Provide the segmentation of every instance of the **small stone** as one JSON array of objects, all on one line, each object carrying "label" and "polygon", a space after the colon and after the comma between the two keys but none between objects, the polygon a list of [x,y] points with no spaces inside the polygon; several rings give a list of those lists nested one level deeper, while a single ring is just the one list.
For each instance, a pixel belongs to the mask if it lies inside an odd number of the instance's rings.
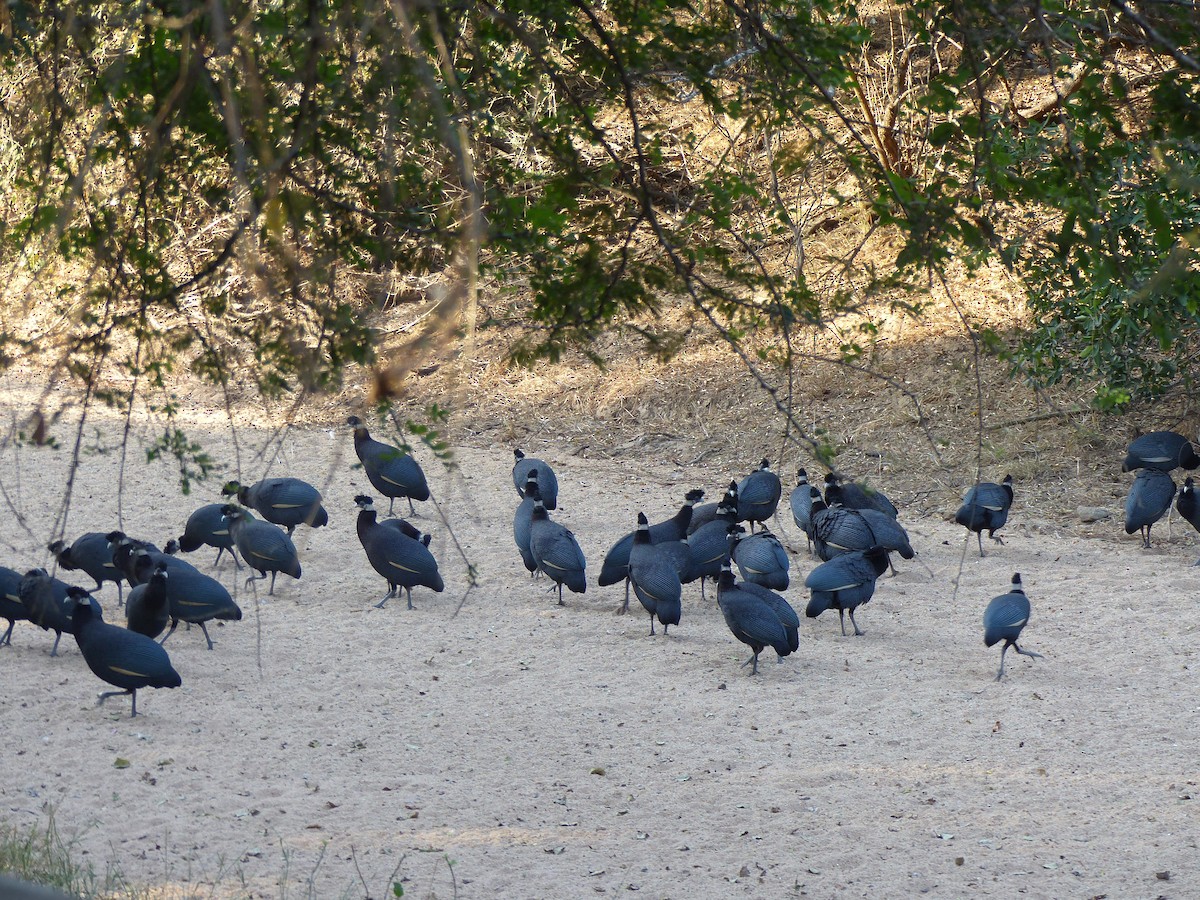
[{"label": "small stone", "polygon": [[1091,523],[1110,518],[1112,514],[1110,510],[1105,507],[1078,506],[1077,509],[1077,515],[1082,523]]}]

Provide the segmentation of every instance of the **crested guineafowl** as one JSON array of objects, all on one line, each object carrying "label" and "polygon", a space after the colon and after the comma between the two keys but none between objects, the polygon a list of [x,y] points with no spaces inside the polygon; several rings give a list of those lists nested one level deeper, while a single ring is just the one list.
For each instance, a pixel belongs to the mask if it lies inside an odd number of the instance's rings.
[{"label": "crested guineafowl", "polygon": [[797,470],[797,485],[791,492],[789,496],[789,503],[796,526],[805,533],[807,545],[811,557],[812,551],[812,544],[810,518],[813,495],[812,487],[809,483],[806,470],[802,467]]},{"label": "crested guineafowl", "polygon": [[1128,535],[1141,530],[1143,548],[1150,548],[1150,532],[1154,524],[1169,512],[1177,488],[1170,475],[1163,470],[1144,468],[1137,473],[1126,500],[1124,529]]},{"label": "crested guineafowl", "polygon": [[[774,608],[763,597],[747,591],[737,584],[729,564],[725,563],[718,577],[717,602],[726,623],[734,637],[751,648],[753,654],[741,666],[752,665],[751,675],[757,675],[758,656],[766,646],[771,646],[781,659],[798,648],[798,631],[790,633]],[[792,641],[792,635],[796,635],[796,642]]]},{"label": "crested guineafowl", "polygon": [[1010,591],[991,600],[985,610],[983,618],[985,646],[990,647],[1003,640],[999,671],[996,677],[997,682],[1002,679],[1004,672],[1004,657],[1010,645],[1019,654],[1035,658],[1042,658],[1040,654],[1021,649],[1017,644],[1018,638],[1029,619],[1031,610],[1029,601],[1023,590],[1020,573],[1015,573],[1012,577],[1012,585]]},{"label": "crested guineafowl", "polygon": [[1182,435],[1171,431],[1156,431],[1138,436],[1129,446],[1121,470],[1127,472],[1142,468],[1168,472],[1178,467],[1193,470],[1200,466],[1200,459],[1189,439]]},{"label": "crested guineafowl", "polygon": [[94,601],[83,588],[71,587],[67,603],[77,644],[88,666],[98,678],[122,690],[100,693],[97,705],[103,704],[110,696],[131,695],[131,717],[136,717],[136,691],[144,687],[173,688],[181,686],[181,678],[172,666],[168,654],[156,641],[142,634],[104,622]]},{"label": "crested guineafowl", "polygon": [[635,595],[650,615],[651,635],[655,634],[655,616],[663,625],[663,634],[666,635],[669,625],[680,623],[682,585],[677,561],[652,541],[649,523],[644,513],[638,512],[638,522],[629,556],[629,577]]},{"label": "crested guineafowl", "polygon": [[[218,564],[223,553],[228,552],[238,570],[242,567],[235,551],[235,544],[223,512],[225,503],[211,503],[203,506],[193,512],[187,520],[183,534],[177,539],[181,551],[189,553],[196,551],[202,546],[208,546],[216,548],[218,552],[213,562],[214,567]],[[251,516],[247,510],[246,515]]]},{"label": "crested guineafowl", "polygon": [[730,527],[737,524],[736,483],[731,483],[722,500],[718,503],[716,515],[699,529],[690,534],[687,539],[696,573],[701,580],[702,599],[705,597],[704,588],[705,579],[718,580],[723,563],[729,559],[730,551],[729,535]]},{"label": "crested guineafowl", "polygon": [[328,525],[328,515],[322,504],[321,494],[316,488],[300,479],[291,477],[267,478],[247,487],[236,481],[229,482],[221,489],[225,496],[236,496],[238,502],[257,511],[266,521],[286,528],[289,536],[300,523],[318,527]]},{"label": "crested guineafowl", "polygon": [[49,656],[55,657],[63,633],[73,634],[72,620],[66,607],[69,585],[56,578],[52,578],[44,569],[38,568],[26,572],[18,586],[18,594],[30,622],[45,630],[53,630],[57,636]]},{"label": "crested guineafowl", "polygon": [[281,572],[297,579],[301,578],[302,570],[294,543],[289,535],[276,525],[250,518],[243,508],[228,503],[222,510],[238,551],[249,567],[260,575],[246,577],[245,586],[249,587],[253,582],[265,579],[269,571],[272,578],[268,594],[272,595],[277,574]]},{"label": "crested guineafowl", "polygon": [[[419,532],[411,534],[401,527],[378,522],[372,498],[365,495],[355,496],[355,502],[359,510],[356,526],[359,539],[371,565],[388,582],[389,592],[374,606],[381,609],[402,588],[406,591],[407,609],[413,609],[411,590],[417,586],[425,586],[438,593],[444,591],[444,583],[436,561]],[[411,532],[417,530],[410,525]]]},{"label": "crested guineafowl", "polygon": [[855,621],[855,609],[872,599],[877,579],[888,568],[888,552],[882,547],[876,546],[865,550],[858,550],[838,556],[816,567],[806,579],[805,584],[811,591],[811,597],[806,609],[806,616],[813,619],[830,608],[838,610],[844,637],[844,616],[848,612],[856,637],[864,634]]},{"label": "crested guineafowl", "polygon": [[845,481],[833,471],[826,475],[825,502],[831,507],[841,506],[846,508],[859,510],[870,509],[875,510],[893,519],[898,518],[898,511],[894,504],[880,491],[868,485],[851,481]]},{"label": "crested guineafowl", "polygon": [[970,487],[964,495],[962,503],[955,516],[955,522],[976,533],[981,557],[985,556],[982,545],[982,532],[987,529],[989,538],[1003,545],[1003,540],[994,533],[1006,523],[1014,497],[1013,482],[1011,475],[1006,475],[1002,483],[980,482]]},{"label": "crested guineafowl", "polygon": [[77,570],[83,572],[95,580],[96,584],[91,590],[96,591],[100,590],[106,581],[114,582],[118,590],[118,604],[123,603],[123,574],[114,563],[106,535],[98,532],[89,532],[80,536],[68,546],[61,540],[56,540],[48,545],[48,549],[54,554],[60,567],[67,571]]},{"label": "crested guineafowl", "polygon": [[0,647],[7,645],[11,646],[11,637],[17,620],[29,620],[28,611],[20,597],[20,587],[22,576],[17,572],[9,568],[0,566],[0,618],[6,619],[8,623],[8,628],[0,639]]},{"label": "crested guineafowl", "polygon": [[586,559],[573,533],[561,524],[550,520],[539,494],[535,494],[533,511],[531,515],[530,550],[538,569],[557,584],[558,605],[565,605],[561,595],[564,585],[575,593],[584,593],[586,589]]},{"label": "crested guineafowl", "polygon": [[755,523],[763,523],[774,515],[782,494],[782,485],[778,476],[771,471],[768,458],[763,458],[759,469],[744,477],[737,485],[738,520],[750,522],[752,530]]},{"label": "crested guineafowl", "polygon": [[[1185,480],[1184,485],[1180,490],[1176,502],[1176,511],[1198,531],[1200,531],[1200,505],[1194,487],[1193,479],[1189,476]],[[1192,566],[1200,566],[1199,558]]]},{"label": "crested guineafowl", "polygon": [[[636,531],[631,531],[626,534],[611,547],[604,557],[598,579],[598,585],[602,587],[625,581],[625,599],[618,612],[627,612],[629,600],[629,559]],[[650,542],[655,544],[684,541],[688,536],[695,505],[704,495],[703,489],[691,489],[686,493],[684,502],[675,515],[664,521],[649,526]],[[690,553],[686,562],[691,563]]]},{"label": "crested guineafowl", "polygon": [[518,505],[514,515],[513,526],[514,540],[520,553],[523,564],[532,577],[538,573],[538,567],[530,548],[530,539],[532,531],[532,517],[535,501],[535,497],[538,493],[538,475],[535,468],[527,474],[526,483],[521,501]]},{"label": "crested guineafowl", "polygon": [[558,483],[557,478],[552,468],[542,460],[528,457],[519,448],[514,450],[514,465],[512,471],[512,478],[518,494],[523,498],[527,497],[526,487],[531,473],[536,476],[539,493],[546,509],[551,512],[557,508]]},{"label": "crested guineafowl", "polygon": [[430,497],[430,492],[424,472],[420,465],[406,449],[390,445],[371,438],[367,429],[358,417],[352,416],[346,421],[352,427],[355,451],[371,484],[379,493],[389,498],[388,516],[392,515],[395,497],[404,497],[409,501],[410,513],[415,512],[412,500],[427,501]]},{"label": "crested guineafowl", "polygon": [[158,561],[148,582],[136,585],[131,591],[126,606],[126,620],[128,629],[152,639],[156,638],[165,631],[170,619],[170,606],[167,587],[168,583],[168,564],[164,561]]},{"label": "crested guineafowl", "polygon": [[786,590],[790,582],[790,561],[786,551],[776,537],[765,527],[757,533],[743,536],[733,544],[732,559],[737,566],[743,580],[774,590]]}]

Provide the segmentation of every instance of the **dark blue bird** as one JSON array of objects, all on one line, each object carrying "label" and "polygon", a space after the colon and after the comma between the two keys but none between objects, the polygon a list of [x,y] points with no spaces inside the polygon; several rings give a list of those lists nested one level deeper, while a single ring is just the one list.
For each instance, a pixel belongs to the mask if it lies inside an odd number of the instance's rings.
[{"label": "dark blue bird", "polygon": [[178,539],[179,548],[184,552],[194,552],[202,546],[210,546],[219,550],[212,565],[217,566],[223,553],[228,552],[238,569],[242,569],[235,550],[235,544],[223,511],[225,504],[219,503],[212,503],[203,506],[192,513],[187,520],[184,532]]},{"label": "dark blue bird", "polygon": [[1180,466],[1191,471],[1200,465],[1200,459],[1189,439],[1182,435],[1171,431],[1156,431],[1138,436],[1129,446],[1122,467],[1122,472],[1128,472],[1139,468],[1152,469],[1168,472]]},{"label": "dark blue bird", "polygon": [[586,559],[573,533],[564,526],[550,520],[539,494],[534,496],[534,509],[531,517],[530,550],[538,569],[557,584],[558,604],[563,606],[562,591],[564,585],[576,593],[584,593],[586,589]]},{"label": "dark blue bird", "polygon": [[809,484],[806,470],[802,467],[797,472],[798,480],[797,485],[790,493],[789,502],[794,522],[799,529],[805,533],[810,556],[812,551],[812,543],[810,517],[813,497],[813,487]]},{"label": "dark blue bird", "polygon": [[[389,592],[374,606],[381,609],[402,588],[406,591],[407,609],[414,609],[410,592],[414,586],[423,586],[440,593],[444,590],[444,583],[436,561],[419,531],[415,535],[400,527],[377,522],[373,501],[368,495],[355,496],[355,502],[358,507],[357,533],[371,566],[388,582]],[[412,525],[409,529],[417,531]]]},{"label": "dark blue bird", "polygon": [[770,470],[769,460],[763,457],[759,469],[743,478],[737,485],[738,515],[740,521],[749,521],[753,530],[753,524],[767,521],[775,512],[782,494],[782,485],[778,476]]},{"label": "dark blue bird", "polygon": [[1003,545],[1003,540],[994,534],[1005,524],[1014,498],[1012,475],[1006,475],[1002,483],[980,482],[972,486],[964,495],[962,503],[955,516],[956,522],[977,534],[980,556],[985,556],[982,546],[982,531],[987,530],[991,539]]},{"label": "dark blue bird", "polygon": [[96,591],[100,590],[106,581],[116,583],[118,590],[118,603],[123,602],[123,573],[114,563],[106,534],[97,532],[89,532],[79,536],[69,547],[61,540],[56,540],[48,545],[48,549],[54,554],[60,567],[68,571],[79,570],[95,580],[96,584],[91,590]]},{"label": "dark blue bird", "polygon": [[1171,476],[1163,470],[1144,468],[1137,473],[1126,500],[1124,529],[1128,535],[1140,530],[1142,535],[1142,544],[1144,548],[1150,548],[1150,532],[1154,524],[1168,512],[1176,491],[1176,486]]},{"label": "dark blue bird", "polygon": [[388,516],[392,515],[395,497],[404,497],[409,501],[410,513],[415,512],[412,501],[427,501],[430,497],[430,492],[424,472],[420,465],[407,450],[381,442],[370,437],[368,430],[356,416],[350,416],[347,422],[353,429],[355,451],[372,486],[381,494],[389,498]]},{"label": "dark blue bird", "polygon": [[49,656],[55,657],[63,633],[74,634],[69,611],[66,607],[69,585],[56,578],[52,578],[44,569],[37,568],[26,572],[19,585],[18,595],[27,612],[28,620],[45,630],[53,630],[57,636]]},{"label": "dark blue bird", "polygon": [[691,552],[695,572],[701,580],[702,598],[704,597],[704,579],[711,579],[715,581],[719,578],[722,565],[729,559],[730,553],[729,535],[730,527],[737,524],[736,483],[731,483],[723,498],[717,505],[716,515],[708,522],[687,537],[687,543]]},{"label": "dark blue bird", "polygon": [[790,582],[790,560],[785,549],[776,537],[764,527],[759,533],[741,536],[733,545],[732,560],[737,566],[743,580],[774,590],[786,590]]},{"label": "dark blue bird", "polygon": [[17,572],[9,568],[0,566],[0,617],[8,620],[8,628],[0,639],[0,646],[11,645],[11,637],[16,621],[29,619],[28,611],[20,597],[20,587],[22,576]]},{"label": "dark blue bird", "polygon": [[893,519],[898,518],[898,511],[894,504],[879,490],[863,483],[845,481],[835,473],[831,472],[826,475],[825,501],[830,508],[839,506],[857,510],[873,509]]},{"label": "dark blue bird", "polygon": [[527,496],[525,489],[531,472],[535,474],[539,491],[544,505],[549,512],[557,508],[558,483],[557,478],[552,468],[542,460],[528,457],[519,448],[514,450],[514,464],[512,472],[512,478],[518,494],[523,498]]},{"label": "dark blue bird", "polygon": [[856,636],[864,635],[855,620],[855,610],[873,597],[877,578],[888,568],[888,552],[882,547],[877,546],[864,550],[858,550],[838,556],[813,569],[804,583],[811,590],[811,598],[806,609],[806,617],[815,618],[828,609],[838,609],[844,636],[844,617],[848,612]]},{"label": "dark blue bird", "polygon": [[[796,628],[790,631],[774,605],[762,596],[745,589],[747,585],[737,585],[730,566],[727,562],[722,568],[718,580],[717,602],[726,623],[734,637],[751,648],[753,654],[742,666],[753,665],[751,675],[757,675],[758,656],[766,646],[772,646],[781,659],[798,649],[798,616],[795,620]],[[778,598],[789,609],[783,598]]]},{"label": "dark blue bird", "polygon": [[[1184,484],[1179,493],[1176,502],[1176,509],[1180,516],[1190,523],[1196,531],[1200,531],[1200,503],[1195,492],[1193,480],[1190,476],[1185,479]],[[1200,566],[1200,560],[1196,561],[1193,566]]]},{"label": "dark blue bird", "polygon": [[225,496],[236,496],[239,503],[256,511],[268,522],[285,527],[290,536],[298,524],[306,524],[312,527],[320,527],[328,524],[328,515],[322,504],[321,494],[316,488],[300,479],[291,477],[267,478],[247,487],[236,481],[228,482],[221,491]]},{"label": "dark blue bird", "polygon": [[530,540],[532,532],[532,517],[536,496],[539,492],[537,471],[535,469],[528,472],[522,498],[515,511],[513,525],[514,540],[521,555],[523,564],[532,577],[537,575],[538,568],[530,547]]},{"label": "dark blue bird", "polygon": [[1035,658],[1042,658],[1040,654],[1020,649],[1016,641],[1030,618],[1030,603],[1023,590],[1020,574],[1016,572],[1012,577],[1012,587],[1008,593],[993,598],[986,607],[983,618],[985,646],[991,647],[1003,639],[1004,643],[1001,655],[999,672],[995,678],[998,682],[1004,675],[1004,657],[1010,645],[1019,654]]},{"label": "dark blue bird", "polygon": [[[625,581],[625,599],[618,611],[623,614],[628,609],[629,597],[629,559],[636,531],[631,531],[626,534],[611,547],[604,557],[598,579],[598,585],[602,587]],[[650,542],[654,544],[683,541],[688,536],[695,505],[704,495],[703,489],[691,489],[685,495],[685,501],[675,515],[665,521],[649,526]],[[680,569],[690,569],[691,558],[689,554],[680,554]]]},{"label": "dark blue bird", "polygon": [[100,693],[97,705],[103,704],[110,696],[131,695],[131,717],[136,715],[136,691],[146,687],[173,688],[181,686],[181,678],[172,666],[167,653],[156,641],[142,634],[104,622],[87,591],[77,587],[70,587],[68,603],[76,640],[87,665],[98,678],[122,690]]},{"label": "dark blue bird", "polygon": [[167,587],[168,581],[168,564],[164,561],[160,561],[155,565],[149,581],[137,585],[132,589],[126,605],[126,621],[128,629],[153,639],[157,637],[165,631],[170,619],[170,606]]},{"label": "dark blue bird", "polygon": [[289,534],[273,523],[254,520],[243,508],[228,504],[222,509],[236,546],[248,566],[259,573],[257,577],[249,576],[245,583],[246,588],[255,581],[265,579],[269,571],[271,579],[268,595],[272,595],[277,574],[281,572],[297,579],[301,577],[302,569],[295,546]]},{"label": "dark blue bird", "polygon": [[629,556],[629,576],[634,593],[650,615],[651,635],[655,634],[655,616],[663,625],[663,634],[667,635],[668,625],[677,624],[681,621],[681,604],[682,584],[677,563],[674,557],[652,542],[649,523],[644,513],[638,512],[638,522]]}]

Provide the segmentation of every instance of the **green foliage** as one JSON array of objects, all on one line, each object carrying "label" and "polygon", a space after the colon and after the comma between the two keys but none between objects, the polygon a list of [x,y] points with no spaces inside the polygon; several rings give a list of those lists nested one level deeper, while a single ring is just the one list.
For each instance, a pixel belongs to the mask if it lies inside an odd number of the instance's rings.
[{"label": "green foliage", "polygon": [[[681,0],[399,6],[382,0],[335,4],[72,3],[12,5],[0,66],[12,88],[0,109],[5,159],[0,261],[23,276],[68,278],[74,289],[45,295],[61,316],[61,359],[90,387],[115,365],[161,390],[172,371],[186,369],[222,385],[247,374],[264,395],[337,389],[346,366],[374,362],[379,311],[363,280],[389,273],[445,276],[458,303],[472,304],[481,277],[515,299],[484,324],[522,323],[514,357],[525,362],[579,350],[603,365],[596,338],[616,327],[642,336],[650,353],[669,358],[705,320],[740,350],[745,336],[764,329],[781,339],[761,360],[792,365],[795,334],[871,310],[920,314],[922,288],[952,264],[974,269],[998,259],[1015,269],[1028,289],[1034,328],[1015,360],[1033,380],[1101,379],[1106,403],[1155,396],[1186,381],[1192,361],[1184,346],[1195,314],[1199,22],[1187,5],[1157,4],[1150,11],[1092,0],[1057,0],[996,11],[984,0],[898,4],[865,17],[847,0],[698,5]],[[862,222],[862,241],[813,253],[813,232],[828,223]],[[898,238],[894,260],[868,260],[863,245],[882,228]],[[860,361],[873,336],[868,329],[845,341],[843,357]],[[6,328],[3,361],[23,351]],[[664,317],[668,303],[688,314]]]}]

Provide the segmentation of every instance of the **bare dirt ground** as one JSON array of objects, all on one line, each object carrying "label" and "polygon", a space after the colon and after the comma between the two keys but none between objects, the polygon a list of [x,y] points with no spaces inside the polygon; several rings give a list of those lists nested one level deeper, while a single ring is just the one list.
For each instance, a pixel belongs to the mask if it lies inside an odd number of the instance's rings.
[{"label": "bare dirt ground", "polygon": [[[847,457],[897,500],[919,556],[881,584],[859,617],[867,635],[843,638],[831,613],[802,623],[800,652],[751,678],[714,602],[687,588],[681,625],[651,638],[644,612],[615,616],[622,590],[594,587],[603,554],[644,509],[653,521],[670,515],[691,486],[715,492],[777,447],[765,432],[701,436],[720,425],[720,401],[700,431],[672,443],[691,423],[659,428],[650,404],[633,429],[581,414],[561,434],[511,398],[511,416],[466,409],[455,420],[455,469],[418,450],[452,535],[431,504],[421,504],[414,522],[431,533],[448,589],[372,609],[385,590],[357,544],[353,496],[369,486],[355,462],[343,406],[319,408],[278,442],[247,413],[233,432],[216,414],[193,409],[189,431],[227,468],[186,498],[167,464],[145,464],[141,446],[159,427],[136,418],[123,485],[119,485],[121,420],[98,414],[85,434],[65,535],[115,528],[163,542],[231,476],[297,475],[323,487],[330,526],[297,532],[304,577],[280,579],[274,598],[246,591],[228,563],[213,573],[235,591],[246,619],[213,629],[216,650],[182,628],[167,644],[183,688],[142,692],[136,720],[121,700],[93,706],[101,687],[68,637],[52,660],[52,636],[22,622],[0,657],[4,673],[0,823],[43,826],[51,812],[83,859],[167,897],[389,896],[393,879],[415,897],[753,896],[871,897],[890,896],[1190,897],[1200,893],[1196,834],[1198,710],[1192,683],[1197,661],[1197,538],[1184,523],[1146,552],[1120,529],[1119,435],[1106,435],[1109,449],[1071,459],[1071,448],[1009,429],[996,437],[1021,477],[1006,539],[981,560],[961,529],[946,521],[972,474],[920,461],[920,448],[867,472],[874,432],[847,445]],[[589,559],[589,589],[558,608],[543,582],[526,577],[512,540],[511,448],[516,443],[555,466],[562,486],[556,519],[574,529]],[[4,563],[19,569],[44,564],[62,502],[73,436],[68,417],[52,428],[64,450],[8,445],[2,462],[9,510]],[[1045,660],[1010,656],[1007,678],[994,682],[999,652],[982,647],[981,611],[1021,571],[1034,611],[1022,643]],[[810,560],[786,509],[775,526],[794,548],[790,601],[800,609]],[[1115,518],[1085,527],[1072,514],[1078,503],[1108,503]],[[17,417],[30,401],[10,379],[6,399]],[[803,459],[791,451],[781,467],[787,492]],[[112,585],[99,594],[109,620],[121,620]],[[478,570],[478,587],[468,593],[467,564]],[[604,400],[583,390],[577,404]],[[207,571],[207,549],[192,559]]]}]

